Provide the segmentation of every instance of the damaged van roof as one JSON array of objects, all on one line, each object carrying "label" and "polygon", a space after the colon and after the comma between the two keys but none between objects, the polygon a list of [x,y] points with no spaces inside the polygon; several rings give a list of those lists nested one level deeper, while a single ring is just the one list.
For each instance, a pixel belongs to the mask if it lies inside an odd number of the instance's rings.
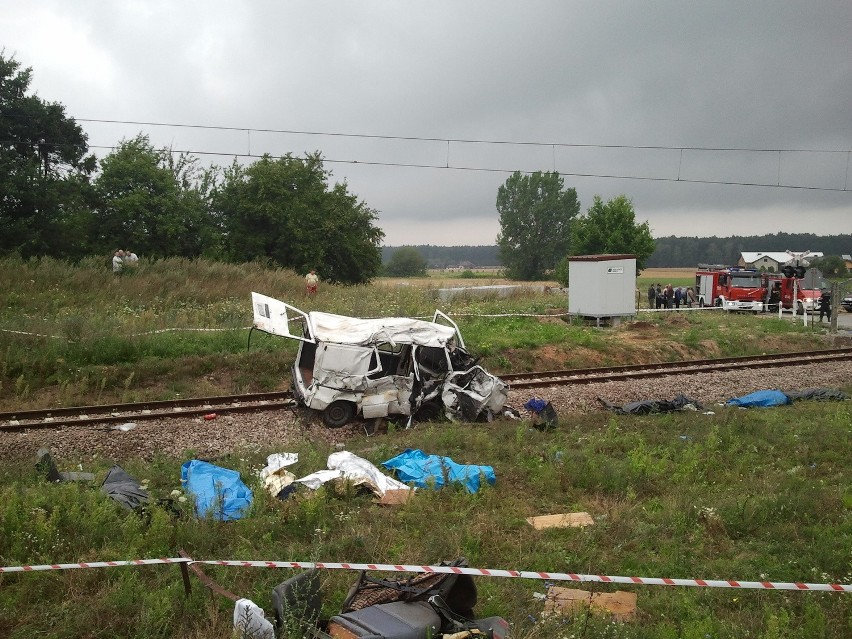
[{"label": "damaged van roof", "polygon": [[321,341],[358,345],[363,345],[387,342],[399,344],[414,344],[424,346],[442,347],[457,334],[454,328],[422,320],[407,318],[389,318],[363,319],[313,311],[308,313],[313,331],[314,338]]},{"label": "damaged van roof", "polygon": [[[266,332],[304,341],[318,341],[361,346],[388,342],[396,344],[411,344],[420,346],[443,347],[455,337],[460,346],[464,346],[456,326],[448,317],[436,310],[435,320],[440,317],[453,326],[418,319],[397,317],[365,319],[315,311],[305,312],[285,302],[253,292],[254,327]],[[308,336],[303,335],[302,324],[306,325]],[[291,327],[294,322],[298,327]]]}]

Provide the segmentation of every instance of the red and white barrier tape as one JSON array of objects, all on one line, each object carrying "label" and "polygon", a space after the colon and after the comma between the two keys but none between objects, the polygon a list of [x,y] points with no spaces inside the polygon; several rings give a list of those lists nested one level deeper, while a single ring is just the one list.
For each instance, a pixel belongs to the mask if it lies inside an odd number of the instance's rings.
[{"label": "red and white barrier tape", "polygon": [[569,573],[508,570],[445,566],[318,562],[216,560],[195,560],[187,558],[163,558],[121,561],[96,562],[0,567],[0,573],[22,572],[147,565],[188,563],[238,567],[363,570],[387,572],[441,573],[491,577],[516,578],[556,581],[586,582],[716,588],[841,592],[852,592],[852,584],[827,584],[813,583],[665,578],[597,575]]},{"label": "red and white barrier tape", "polygon": [[158,558],[156,559],[142,559],[123,561],[89,562],[48,564],[42,565],[29,565],[9,567],[0,567],[0,573],[26,572],[75,569],[98,568],[168,564],[192,563],[192,559],[180,558]]}]

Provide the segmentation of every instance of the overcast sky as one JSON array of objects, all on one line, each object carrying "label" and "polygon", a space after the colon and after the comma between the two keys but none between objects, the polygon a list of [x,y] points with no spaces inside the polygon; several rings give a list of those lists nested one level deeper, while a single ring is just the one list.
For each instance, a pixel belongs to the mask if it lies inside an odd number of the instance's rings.
[{"label": "overcast sky", "polygon": [[[526,1],[332,2],[211,1],[0,0],[0,47],[34,72],[32,87],[44,100],[62,102],[72,118],[230,127],[241,131],[82,122],[92,146],[108,147],[144,131],[155,144],[194,152],[223,153],[204,160],[226,166],[238,155],[322,152],[334,176],[378,212],[386,244],[493,244],[499,229],[495,192],[512,171],[558,170],[578,194],[584,211],[596,194],[608,199],[624,193],[632,199],[639,221],[648,221],[655,236],[758,234],[773,232],[852,233],[852,3],[811,1],[615,2]],[[336,136],[270,132],[263,130],[345,134]]]}]

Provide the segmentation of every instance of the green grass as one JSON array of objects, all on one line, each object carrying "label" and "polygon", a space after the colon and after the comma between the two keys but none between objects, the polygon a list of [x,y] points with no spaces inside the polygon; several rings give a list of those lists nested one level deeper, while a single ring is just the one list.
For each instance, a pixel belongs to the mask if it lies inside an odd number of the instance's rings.
[{"label": "green grass", "polygon": [[[631,418],[606,414],[562,415],[560,429],[544,435],[523,421],[476,425],[430,425],[350,442],[347,448],[377,464],[409,447],[494,466],[499,482],[473,496],[455,488],[420,492],[409,505],[383,510],[351,487],[326,488],[281,502],[263,493],[254,474],[277,449],[232,452],[214,462],[240,471],[257,496],[249,518],[226,524],[196,520],[188,511],[175,518],[156,505],[145,517],[124,512],[92,486],[44,483],[28,462],[0,465],[0,565],[172,556],[182,547],[196,558],[284,559],[430,563],[463,555],[475,566],[638,576],[852,583],[852,489],[850,485],[850,402],[839,404],[803,404],[761,411],[716,409],[717,415],[685,414]],[[565,298],[542,292],[438,303],[436,288],[386,285],[345,288],[322,284],[316,298],[305,298],[301,276],[255,263],[239,266],[182,260],[144,262],[129,276],[114,278],[103,259],[74,266],[51,260],[19,261],[0,259],[0,403],[5,409],[169,398],[276,389],[287,383],[296,343],[254,332],[247,350],[251,290],[264,293],[301,307],[359,316],[431,316],[436,306],[457,320],[470,350],[494,371],[534,370],[545,364],[580,366],[740,355],[823,346],[822,332],[770,318],[712,313],[641,315],[635,323],[609,330],[529,317],[490,318],[483,315],[506,313],[544,314],[566,309]],[[553,637],[838,638],[852,634],[848,594],[632,587],[639,595],[639,621],[626,625],[584,615],[543,623],[534,593],[543,591],[541,582],[480,578],[479,615],[501,614],[511,621],[517,639]],[[197,584],[186,599],[177,567],[154,567],[0,575],[0,637],[230,637],[232,607]],[[179,486],[180,465],[193,451],[171,451],[150,463],[134,458],[117,460],[161,499]],[[290,571],[209,567],[205,570],[225,587],[269,608],[269,590]],[[588,510],[597,522],[590,528],[535,531],[524,520],[531,515]],[[335,613],[354,575],[331,571],[323,576],[327,613]],[[330,447],[308,442],[299,447],[298,475],[324,468]],[[102,479],[111,462],[59,459],[60,470],[76,470],[79,463]]]},{"label": "green grass", "polygon": [[[661,416],[563,415],[559,430],[544,435],[521,421],[486,425],[434,425],[351,441],[346,448],[378,464],[409,446],[452,457],[458,462],[492,464],[498,481],[475,496],[455,488],[419,492],[408,505],[383,509],[352,487],[301,493],[282,503],[264,493],[254,474],[275,445],[264,451],[236,451],[215,462],[240,471],[257,496],[249,518],[229,523],[198,521],[187,512],[176,520],[155,506],[146,518],[122,510],[94,488],[76,484],[45,484],[28,465],[5,465],[0,472],[0,561],[1,565],[173,556],[180,547],[196,558],[428,563],[463,555],[473,566],[634,576],[852,583],[852,491],[848,481],[852,406],[845,404],[803,404],[768,410],[717,409],[716,416],[692,413]],[[539,624],[541,581],[478,579],[480,615],[501,614],[512,622],[514,637],[707,637],[847,637],[852,630],[848,594],[585,585],[594,591],[632,590],[638,593],[640,617],[632,625],[581,615]],[[230,602],[209,595],[197,581],[192,596],[186,600],[177,567],[156,567],[0,575],[0,635],[9,637],[228,636]],[[283,570],[205,567],[221,585],[269,609],[270,589],[292,573]],[[181,456],[152,461],[124,460],[124,467],[160,498],[179,487]],[[532,515],[588,510],[597,523],[589,528],[534,531],[524,519]],[[354,574],[325,572],[326,614],[335,612]],[[294,471],[302,475],[324,467],[329,448],[305,443]],[[92,468],[101,479],[109,464],[105,461]],[[74,468],[77,460],[60,460],[61,470]]]},{"label": "green grass", "polygon": [[[179,394],[207,395],[276,389],[286,385],[297,344],[291,341],[253,332],[249,351],[248,329],[252,321],[249,292],[255,291],[277,297],[305,310],[317,310],[364,317],[405,316],[431,318],[436,307],[457,320],[469,349],[496,372],[556,367],[683,359],[818,347],[822,342],[821,331],[771,319],[718,314],[640,315],[639,320],[656,331],[654,348],[636,342],[628,327],[603,331],[554,319],[546,322],[533,317],[491,318],[483,316],[516,313],[539,315],[565,312],[566,297],[528,288],[508,297],[459,298],[444,302],[437,298],[437,287],[392,285],[345,287],[323,284],[315,297],[305,298],[303,278],[293,273],[259,264],[228,265],[200,260],[173,259],[142,263],[122,278],[113,276],[105,261],[91,259],[74,266],[50,259],[24,261],[0,258],[0,408],[17,409],[147,399],[166,399]],[[552,353],[543,363],[537,353],[544,347]]]}]

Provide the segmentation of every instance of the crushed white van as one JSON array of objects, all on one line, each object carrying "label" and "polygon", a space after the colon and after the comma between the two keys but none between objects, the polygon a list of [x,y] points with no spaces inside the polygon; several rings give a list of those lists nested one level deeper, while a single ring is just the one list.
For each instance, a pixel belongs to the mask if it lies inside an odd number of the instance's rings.
[{"label": "crushed white van", "polygon": [[324,423],[330,427],[340,427],[360,413],[365,419],[396,415],[434,417],[441,409],[452,420],[488,420],[502,412],[507,398],[507,385],[483,369],[465,349],[462,337],[455,322],[437,310],[432,321],[403,318],[362,319],[314,311],[306,313],[284,302],[253,292],[254,329],[301,341],[292,373],[294,392],[307,407],[322,412]]}]

